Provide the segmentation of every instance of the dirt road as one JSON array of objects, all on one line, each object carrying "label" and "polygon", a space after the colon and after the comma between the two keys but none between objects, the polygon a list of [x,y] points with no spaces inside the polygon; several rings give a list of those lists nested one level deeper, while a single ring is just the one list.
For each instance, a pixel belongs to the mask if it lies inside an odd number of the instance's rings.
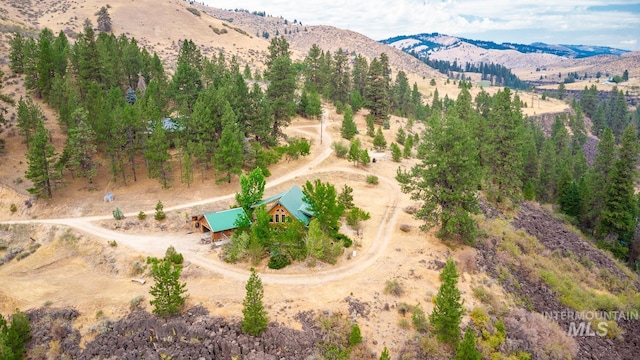
[{"label": "dirt road", "polygon": [[[1,223],[36,223],[65,225],[76,229],[90,236],[110,240],[116,240],[119,245],[123,245],[145,255],[162,257],[167,247],[172,245],[191,262],[226,277],[240,280],[244,280],[249,276],[249,272],[236,266],[228,264],[220,260],[206,257],[207,251],[199,242],[199,234],[170,233],[128,234],[108,229],[96,224],[97,221],[113,219],[108,216],[92,216],[72,218],[36,219],[17,221],[7,221]],[[310,270],[304,273],[294,274],[281,274],[269,273],[261,274],[262,281],[266,283],[299,285],[308,284],[319,284],[339,280],[363,272],[377,261],[390,240],[397,217],[396,207],[399,200],[399,190],[395,180],[378,175],[381,185],[387,187],[390,197],[384,214],[378,226],[371,245],[367,250],[340,267],[323,270]],[[351,167],[322,167],[321,163],[331,155],[332,138],[326,127],[331,124],[325,110],[321,123],[324,138],[322,142],[319,155],[309,161],[306,165],[275,179],[269,181],[267,188],[276,186],[301,176],[306,176],[328,172],[335,172],[365,175],[370,173]],[[165,208],[165,212],[175,211],[232,199],[235,193],[219,196]],[[124,216],[135,217],[138,213],[128,213]],[[303,129],[296,129],[304,133]],[[148,210],[152,213],[156,210]]]}]

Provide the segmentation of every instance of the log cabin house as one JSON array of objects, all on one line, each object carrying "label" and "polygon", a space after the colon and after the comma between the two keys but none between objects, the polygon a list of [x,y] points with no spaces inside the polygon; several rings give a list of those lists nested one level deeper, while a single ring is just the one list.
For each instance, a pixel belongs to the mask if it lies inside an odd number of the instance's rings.
[{"label": "log cabin house", "polygon": [[297,185],[293,185],[291,189],[261,201],[253,205],[253,208],[265,205],[268,213],[271,215],[271,223],[275,224],[284,223],[292,217],[300,222],[307,227],[314,214],[309,210],[309,206],[304,200],[304,195],[302,191]]},{"label": "log cabin house", "polygon": [[214,242],[229,239],[237,227],[235,222],[242,216],[247,216],[243,208],[239,207],[215,212],[205,213],[206,214],[192,216],[192,223],[194,228],[202,233],[210,233],[211,239]]}]

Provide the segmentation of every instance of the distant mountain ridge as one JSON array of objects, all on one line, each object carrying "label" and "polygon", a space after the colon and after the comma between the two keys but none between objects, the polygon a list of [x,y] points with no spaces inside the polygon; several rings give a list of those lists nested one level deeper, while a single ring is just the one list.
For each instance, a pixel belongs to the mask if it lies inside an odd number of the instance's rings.
[{"label": "distant mountain ridge", "polygon": [[389,38],[384,40],[380,40],[381,43],[398,48],[408,53],[415,53],[419,58],[427,57],[431,54],[463,46],[465,44],[469,44],[485,50],[514,50],[524,54],[548,54],[563,57],[576,59],[602,55],[614,55],[619,56],[631,52],[627,50],[603,46],[574,45],[564,44],[553,45],[540,42],[536,42],[528,45],[515,43],[497,43],[490,41],[476,40],[436,33],[424,33],[412,35],[402,35]]}]

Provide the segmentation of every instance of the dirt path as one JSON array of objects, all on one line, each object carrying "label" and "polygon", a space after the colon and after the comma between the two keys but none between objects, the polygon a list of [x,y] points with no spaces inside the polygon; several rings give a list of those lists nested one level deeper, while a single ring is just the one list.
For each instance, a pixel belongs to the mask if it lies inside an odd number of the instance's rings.
[{"label": "dirt path", "polygon": [[[192,263],[232,279],[245,280],[250,273],[246,270],[219,260],[206,257],[207,252],[198,241],[200,234],[163,233],[137,234],[127,234],[102,227],[95,222],[112,219],[109,215],[71,218],[39,219],[16,221],[7,221],[1,223],[31,223],[58,224],[72,227],[88,235],[108,240],[116,240],[119,245],[123,245],[143,254],[153,256],[162,256],[167,247],[172,245]],[[314,285],[339,280],[362,272],[373,265],[379,259],[390,240],[398,214],[396,208],[399,200],[398,189],[395,180],[384,176],[378,176],[381,186],[386,186],[391,196],[387,204],[385,212],[379,224],[371,246],[352,260],[339,267],[322,270],[310,270],[304,273],[290,274],[261,273],[263,282],[277,284],[300,285]],[[319,165],[333,153],[331,148],[332,138],[326,128],[330,123],[324,110],[322,122],[324,137],[320,154],[303,166],[269,182],[267,188],[274,187],[298,177],[330,172],[336,172],[360,175],[368,175],[367,171],[346,167],[329,167],[323,168]],[[219,196],[165,208],[165,212],[180,210],[231,199],[233,200],[235,193]],[[128,213],[124,216],[135,217],[138,213]],[[155,209],[147,211],[153,213]],[[308,124],[300,127],[309,127]]]}]

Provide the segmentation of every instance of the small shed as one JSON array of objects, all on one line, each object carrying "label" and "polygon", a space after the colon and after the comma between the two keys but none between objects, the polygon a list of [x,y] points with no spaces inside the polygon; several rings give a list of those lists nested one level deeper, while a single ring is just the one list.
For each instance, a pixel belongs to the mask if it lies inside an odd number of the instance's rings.
[{"label": "small shed", "polygon": [[219,241],[229,238],[237,228],[236,222],[243,216],[248,217],[241,206],[240,208],[236,208],[192,216],[192,223],[194,228],[202,233],[210,233],[211,239],[214,241]]}]

